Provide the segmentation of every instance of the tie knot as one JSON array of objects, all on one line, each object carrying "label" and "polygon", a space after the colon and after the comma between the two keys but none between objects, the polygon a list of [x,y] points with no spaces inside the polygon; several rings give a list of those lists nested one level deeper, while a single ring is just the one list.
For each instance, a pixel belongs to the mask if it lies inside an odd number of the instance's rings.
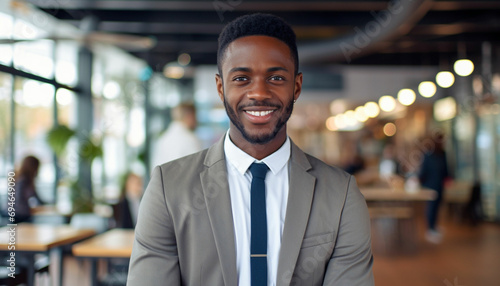
[{"label": "tie knot", "polygon": [[250,172],[251,172],[253,177],[256,178],[258,178],[265,179],[267,172],[269,169],[267,165],[263,163],[252,163],[252,164],[249,168]]}]

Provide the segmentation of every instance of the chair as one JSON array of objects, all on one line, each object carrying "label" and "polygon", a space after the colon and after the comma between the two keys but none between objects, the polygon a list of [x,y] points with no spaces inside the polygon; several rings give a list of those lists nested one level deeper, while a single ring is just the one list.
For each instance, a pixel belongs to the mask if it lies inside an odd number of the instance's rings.
[{"label": "chair", "polygon": [[[7,265],[0,265],[0,285],[22,285],[26,283],[27,283],[27,276],[26,274],[27,272],[25,268],[17,266],[15,267],[14,278],[8,276],[10,272]],[[3,262],[4,260],[5,262],[4,256],[1,256]]]},{"label": "chair", "polygon": [[37,224],[38,224],[61,225],[67,223],[67,219],[65,216],[61,215],[53,214],[55,215],[34,215],[32,218],[32,223]]}]

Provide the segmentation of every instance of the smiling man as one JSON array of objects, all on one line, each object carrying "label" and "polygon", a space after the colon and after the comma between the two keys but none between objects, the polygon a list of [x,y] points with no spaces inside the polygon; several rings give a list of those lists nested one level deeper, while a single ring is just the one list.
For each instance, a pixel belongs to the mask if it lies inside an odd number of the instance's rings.
[{"label": "smiling man", "polygon": [[287,136],[286,123],[301,92],[302,74],[298,72],[298,59],[295,36],[290,26],[278,17],[265,14],[255,14],[240,17],[226,26],[219,37],[217,90],[230,119],[230,128],[225,136],[209,149],[156,167],[141,203],[127,285],[238,285],[242,286],[289,285],[373,285],[372,262],[369,221],[366,204],[352,176],[302,152]]},{"label": "smiling man", "polygon": [[262,150],[257,153],[249,153],[257,159],[261,159],[275,151],[286,141],[286,124],[292,112],[294,103],[300,95],[302,82],[302,74],[296,71],[296,63],[289,47],[282,41],[274,37],[257,35],[252,35],[239,38],[227,45],[220,56],[219,67],[219,73],[216,77],[217,89],[231,121],[230,134],[231,141],[248,153],[244,146],[248,148]]}]

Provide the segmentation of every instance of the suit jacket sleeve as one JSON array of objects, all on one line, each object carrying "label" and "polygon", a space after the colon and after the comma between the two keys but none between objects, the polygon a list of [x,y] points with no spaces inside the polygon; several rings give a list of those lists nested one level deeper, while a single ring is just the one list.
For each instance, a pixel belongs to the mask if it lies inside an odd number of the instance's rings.
[{"label": "suit jacket sleeve", "polygon": [[169,213],[165,195],[161,167],[156,167],[153,172],[152,177],[141,202],[135,234],[135,238],[130,263],[127,284],[129,286],[160,285],[165,285],[174,286],[181,285],[178,258],[177,246],[172,219]]},{"label": "suit jacket sleeve", "polygon": [[328,264],[323,285],[347,286],[374,285],[374,281],[372,269],[373,259],[371,250],[370,227],[370,222],[366,202],[355,182],[355,179],[351,176],[340,221],[337,240],[334,251]]}]

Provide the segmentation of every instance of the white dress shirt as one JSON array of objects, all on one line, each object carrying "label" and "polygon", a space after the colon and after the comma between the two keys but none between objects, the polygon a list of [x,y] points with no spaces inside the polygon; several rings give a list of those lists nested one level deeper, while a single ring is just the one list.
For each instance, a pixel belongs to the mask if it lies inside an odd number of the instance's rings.
[{"label": "white dress shirt", "polygon": [[250,190],[252,175],[248,169],[253,162],[264,162],[271,170],[267,173],[265,181],[266,189],[266,202],[268,237],[267,244],[268,254],[267,258],[268,274],[268,281],[267,285],[272,286],[276,285],[278,262],[286,211],[289,186],[288,164],[291,151],[290,141],[288,137],[283,145],[277,151],[260,161],[252,157],[237,147],[229,138],[229,132],[225,136],[224,149],[227,164],[229,187],[234,224],[238,280],[238,286],[250,286],[251,275],[250,268],[250,236],[251,232],[250,197]]},{"label": "white dress shirt", "polygon": [[172,121],[167,129],[157,140],[154,145],[154,150],[151,157],[152,169],[156,166],[179,158],[199,151],[202,149],[202,145],[198,137],[181,122]]}]

